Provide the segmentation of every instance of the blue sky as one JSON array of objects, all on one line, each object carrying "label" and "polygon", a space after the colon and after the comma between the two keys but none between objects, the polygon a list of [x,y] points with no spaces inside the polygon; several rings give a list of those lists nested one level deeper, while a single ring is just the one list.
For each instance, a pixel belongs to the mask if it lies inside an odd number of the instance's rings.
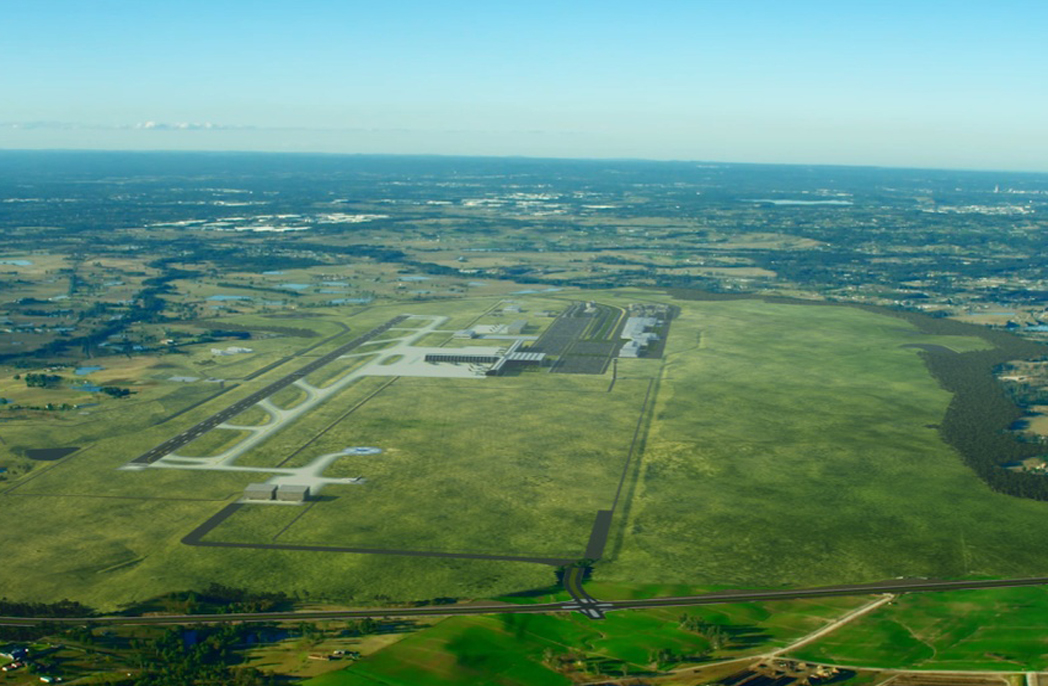
[{"label": "blue sky", "polygon": [[279,2],[227,0],[4,0],[0,21],[0,148],[195,149],[612,157],[1048,170],[1048,2],[1005,0],[995,2],[764,0],[534,1],[529,2],[304,0]]}]

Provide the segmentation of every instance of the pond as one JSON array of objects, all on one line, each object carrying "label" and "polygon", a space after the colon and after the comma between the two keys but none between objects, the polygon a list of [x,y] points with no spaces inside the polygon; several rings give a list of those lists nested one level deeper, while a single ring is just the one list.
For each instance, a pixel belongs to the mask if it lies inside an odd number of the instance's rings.
[{"label": "pond", "polygon": [[26,449],[26,457],[33,460],[44,461],[53,461],[61,459],[79,450],[81,447],[59,447],[55,448]]}]

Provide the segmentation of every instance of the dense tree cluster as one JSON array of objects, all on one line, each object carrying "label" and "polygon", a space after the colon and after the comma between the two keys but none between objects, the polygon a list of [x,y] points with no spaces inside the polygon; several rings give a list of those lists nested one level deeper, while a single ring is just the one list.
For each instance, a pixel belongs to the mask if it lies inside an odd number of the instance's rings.
[{"label": "dense tree cluster", "polygon": [[0,615],[18,617],[44,617],[55,618],[78,617],[89,617],[96,613],[93,609],[78,602],[69,600],[62,600],[54,603],[24,602],[11,601],[6,598],[0,598]]},{"label": "dense tree cluster", "polygon": [[99,389],[100,392],[115,398],[122,398],[130,396],[133,393],[130,389],[113,386],[104,386]]},{"label": "dense tree cluster", "polygon": [[[282,592],[264,592],[258,593],[223,585],[215,581],[203,589],[170,593],[158,599],[161,603],[178,607],[179,611],[187,614],[202,613],[232,613],[273,611],[290,609],[292,600]],[[143,608],[129,608],[130,613],[136,613]]]},{"label": "dense tree cluster", "polygon": [[28,373],[24,375],[24,380],[27,387],[51,388],[59,385],[64,378],[59,375],[40,373]]},{"label": "dense tree cluster", "polygon": [[257,626],[227,624],[213,627],[202,627],[187,631],[180,627],[172,628],[143,648],[141,659],[141,672],[135,680],[135,686],[183,686],[187,684],[223,686],[260,686],[277,683],[274,676],[249,667],[234,667],[239,660],[234,648],[244,643],[259,631]]}]

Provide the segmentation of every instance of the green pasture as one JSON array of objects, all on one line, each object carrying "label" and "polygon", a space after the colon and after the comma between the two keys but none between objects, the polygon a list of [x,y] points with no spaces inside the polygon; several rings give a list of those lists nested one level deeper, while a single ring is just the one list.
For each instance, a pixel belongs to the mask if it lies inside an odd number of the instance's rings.
[{"label": "green pasture", "polygon": [[[621,679],[624,669],[633,679],[653,673],[652,653],[666,649],[681,658],[661,668],[680,667],[759,653],[788,644],[834,619],[866,599],[837,599],[830,601],[793,601],[759,605],[727,605],[714,608],[675,608],[610,613],[605,621],[594,622],[576,614],[538,615],[511,615],[451,618],[417,632],[343,670],[317,677],[305,683],[315,686],[418,686],[486,683],[522,685],[568,684],[587,675],[591,681],[603,674]],[[722,627],[725,637],[724,646],[713,649],[707,637],[680,625],[684,616]]]},{"label": "green pasture", "polygon": [[1044,626],[1048,611],[1048,589],[1040,587],[903,595],[897,600],[792,653],[792,658],[872,667],[953,670],[1041,671],[1048,668],[1048,642],[1045,637]]},{"label": "green pasture", "polygon": [[[1043,526],[1048,504],[992,493],[941,440],[936,428],[951,397],[927,373],[918,351],[899,345],[927,340],[902,319],[846,307],[769,304],[755,299],[713,302],[680,301],[681,315],[671,327],[654,411],[628,506],[617,515],[617,532],[610,556],[598,565],[596,578],[627,582],[704,583],[748,587],[802,586],[909,576],[1021,575],[1042,572],[1048,562],[1048,531]],[[939,336],[935,343],[970,349],[984,345],[980,340]],[[619,373],[627,373],[637,361],[619,360]]]}]

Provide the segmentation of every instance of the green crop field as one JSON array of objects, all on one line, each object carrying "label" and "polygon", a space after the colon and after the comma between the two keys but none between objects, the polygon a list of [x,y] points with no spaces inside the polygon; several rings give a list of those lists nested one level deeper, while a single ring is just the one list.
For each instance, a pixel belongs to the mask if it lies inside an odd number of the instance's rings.
[{"label": "green crop field", "polygon": [[943,670],[961,670],[1040,671],[1048,668],[1048,655],[1044,631],[1044,620],[1048,613],[1048,590],[1035,587],[907,595],[790,654],[801,659],[862,666]]}]

